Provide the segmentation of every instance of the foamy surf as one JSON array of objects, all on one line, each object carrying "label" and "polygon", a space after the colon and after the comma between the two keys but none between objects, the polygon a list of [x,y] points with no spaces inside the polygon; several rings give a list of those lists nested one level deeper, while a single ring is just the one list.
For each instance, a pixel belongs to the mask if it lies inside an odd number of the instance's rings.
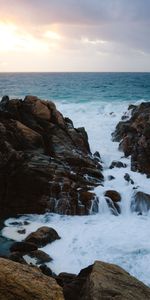
[{"label": "foamy surf", "polygon": [[[19,221],[26,220],[30,221],[29,225],[21,226],[26,229],[26,234],[22,235],[17,233],[18,227],[10,224],[15,220],[11,218],[5,222],[6,226],[3,231],[3,235],[18,241],[24,239],[28,234],[44,224],[53,227],[61,235],[61,240],[55,242],[43,248],[54,260],[48,264],[55,273],[65,272],[78,273],[81,269],[94,262],[96,259],[108,262],[116,263],[124,268],[137,278],[150,285],[150,264],[147,263],[150,261],[150,244],[149,233],[150,219],[149,215],[143,216],[138,216],[130,210],[131,200],[136,190],[143,191],[150,194],[149,178],[148,180],[145,175],[130,171],[130,158],[124,158],[122,152],[118,151],[118,143],[112,143],[111,134],[114,130],[116,125],[120,120],[124,112],[128,118],[130,114],[127,110],[128,102],[115,102],[111,103],[94,102],[80,103],[58,102],[57,107],[65,116],[69,117],[73,120],[76,127],[84,126],[87,130],[92,152],[99,151],[103,162],[104,186],[97,187],[95,191],[99,198],[99,213],[95,215],[85,216],[61,216],[53,214],[48,214],[41,216],[24,216],[19,218]],[[122,199],[121,204],[121,215],[117,216],[112,216],[104,198],[104,193],[110,189],[118,191],[121,195]],[[127,168],[120,168],[108,169],[113,160],[119,160],[126,164]],[[134,182],[134,186],[127,182],[124,178],[125,173],[128,173]],[[109,181],[110,174],[116,178]]]}]

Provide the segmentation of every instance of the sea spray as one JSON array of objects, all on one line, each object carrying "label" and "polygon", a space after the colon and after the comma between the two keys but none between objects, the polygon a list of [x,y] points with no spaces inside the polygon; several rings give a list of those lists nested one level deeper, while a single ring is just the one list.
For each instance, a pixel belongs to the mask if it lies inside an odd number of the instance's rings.
[{"label": "sea spray", "polygon": [[[25,234],[21,235],[17,232],[18,226],[11,225],[13,219],[6,220],[6,226],[3,231],[3,235],[17,240],[21,240],[31,232],[44,224],[53,227],[61,235],[61,240],[55,242],[42,249],[53,257],[53,262],[49,263],[54,272],[58,273],[63,271],[77,273],[84,267],[92,263],[97,259],[118,264],[135,276],[146,283],[150,285],[150,264],[146,263],[150,260],[150,243],[149,234],[150,218],[149,214],[143,216],[139,216],[135,213],[131,213],[130,206],[132,197],[136,191],[143,191],[150,194],[149,178],[148,180],[145,175],[130,171],[130,158],[124,158],[122,152],[118,151],[118,143],[112,142],[111,135],[120,119],[122,114],[127,111],[128,102],[116,102],[112,104],[105,102],[92,101],[89,103],[57,103],[59,110],[65,115],[73,120],[75,126],[83,126],[87,129],[92,152],[99,151],[103,162],[104,186],[100,186],[95,189],[96,193],[99,198],[99,213],[87,216],[63,216],[52,214],[48,214],[41,216],[24,216],[19,218],[19,221],[27,219],[31,224],[21,226],[27,230]],[[121,194],[121,213],[118,217],[111,214],[104,197],[104,193],[111,189],[115,190]],[[113,160],[119,160],[126,164],[127,168],[109,168]],[[124,177],[127,172],[134,182],[134,185],[126,181]],[[113,176],[114,180],[109,180],[109,176]]]}]

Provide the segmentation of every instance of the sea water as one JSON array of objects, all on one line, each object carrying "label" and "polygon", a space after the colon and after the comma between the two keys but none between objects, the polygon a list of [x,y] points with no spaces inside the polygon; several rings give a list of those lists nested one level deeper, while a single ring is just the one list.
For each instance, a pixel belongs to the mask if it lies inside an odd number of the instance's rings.
[{"label": "sea water", "polygon": [[[150,286],[150,217],[149,213],[141,216],[131,212],[130,205],[135,192],[140,191],[150,193],[150,180],[144,175],[130,170],[130,158],[124,158],[123,153],[118,150],[118,142],[112,142],[111,134],[124,113],[128,119],[130,116],[128,109],[128,104],[138,104],[144,101],[150,100],[150,73],[67,73],[25,74],[21,74],[0,74],[0,96],[8,94],[12,97],[23,97],[27,94],[31,94],[36,95],[44,99],[54,100],[59,110],[66,116],[72,119],[75,127],[79,127],[84,126],[87,131],[92,152],[99,151],[103,162],[104,186],[97,187],[95,191],[99,198],[99,213],[87,216],[61,216],[56,214],[34,215],[20,216],[19,221],[29,220],[30,224],[21,226],[26,229],[26,233],[22,235],[17,232],[18,227],[11,224],[15,219],[8,219],[5,223],[6,227],[3,230],[3,235],[9,238],[19,241],[23,239],[31,232],[44,225],[52,227],[56,229],[61,239],[43,248],[54,260],[48,264],[55,273],[65,272],[78,273],[80,269],[85,267],[97,260],[114,263],[121,266],[133,275]],[[108,208],[103,194],[109,189],[113,189],[119,192],[122,198],[121,203],[121,214],[117,216],[112,215]],[[127,168],[119,168],[109,169],[112,160],[119,160],[126,164]],[[125,181],[124,176],[127,172],[134,182],[134,185]],[[116,179],[109,181],[108,175],[113,175]]]}]

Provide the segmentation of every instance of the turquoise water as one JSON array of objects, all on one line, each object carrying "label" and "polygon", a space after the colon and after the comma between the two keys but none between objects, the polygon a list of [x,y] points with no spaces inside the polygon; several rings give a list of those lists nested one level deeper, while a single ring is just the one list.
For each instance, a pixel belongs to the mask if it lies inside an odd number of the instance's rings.
[{"label": "turquoise water", "polygon": [[11,97],[17,96],[18,97],[23,97],[28,94],[36,95],[45,99],[61,100],[78,102],[97,101],[134,101],[143,99],[144,100],[150,100],[150,73],[0,73],[0,97],[7,94]]}]

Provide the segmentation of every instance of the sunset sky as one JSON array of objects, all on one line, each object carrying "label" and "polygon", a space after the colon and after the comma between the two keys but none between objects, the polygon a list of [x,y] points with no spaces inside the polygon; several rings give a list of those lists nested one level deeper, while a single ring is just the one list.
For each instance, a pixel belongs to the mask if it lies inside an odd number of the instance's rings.
[{"label": "sunset sky", "polygon": [[150,71],[150,0],[0,0],[0,72],[7,71],[79,71]]}]

